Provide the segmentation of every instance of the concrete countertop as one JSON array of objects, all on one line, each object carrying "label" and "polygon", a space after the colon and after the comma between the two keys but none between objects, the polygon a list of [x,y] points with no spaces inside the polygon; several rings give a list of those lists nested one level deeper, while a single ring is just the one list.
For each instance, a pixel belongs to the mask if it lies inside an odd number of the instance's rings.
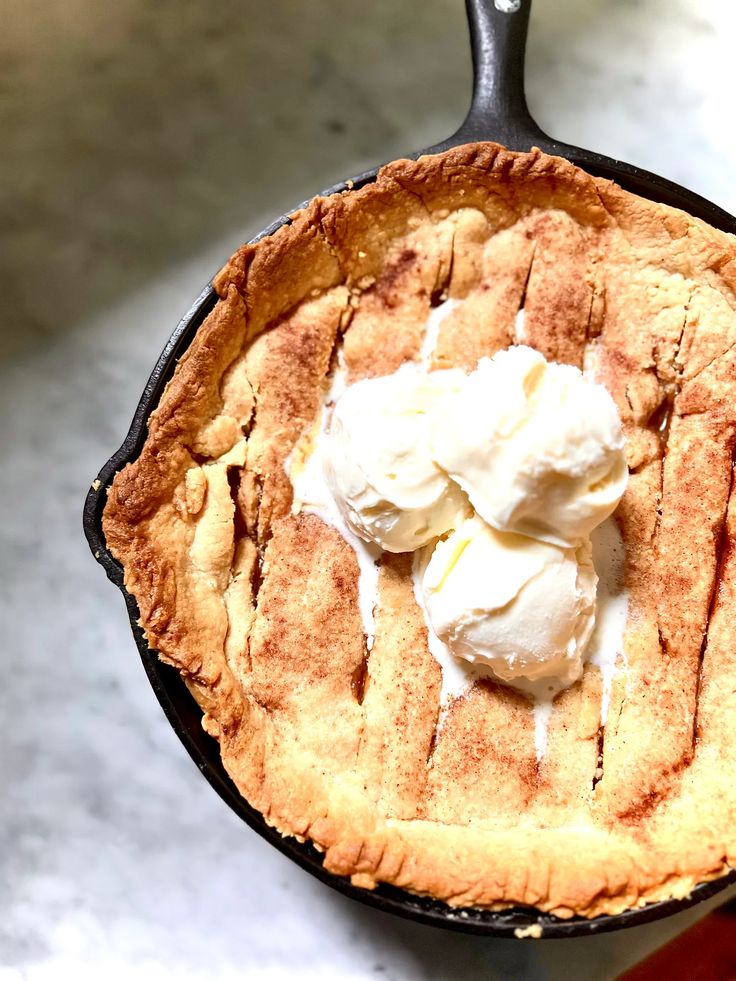
[{"label": "concrete countertop", "polygon": [[[82,498],[90,480],[121,440],[151,365],[189,301],[234,247],[287,208],[337,179],[444,137],[458,125],[468,100],[469,63],[461,0],[289,3],[122,0],[111,6],[86,1],[18,3],[0,41],[0,60],[9,83],[0,85],[0,119],[6,144],[0,158],[2,278],[0,306],[2,438],[0,588],[5,666],[0,695],[3,792],[0,803],[0,979],[65,977],[216,978],[610,978],[704,913],[703,906],[653,926],[590,939],[541,943],[485,940],[432,930],[363,908],[320,885],[243,826],[202,780],[165,721],[141,669],[120,597],[89,556],[79,527]],[[736,128],[733,124],[732,66],[736,13],[728,3],[675,0],[535,0],[529,49],[528,100],[541,126],[555,136],[644,166],[690,187],[736,213]]]}]

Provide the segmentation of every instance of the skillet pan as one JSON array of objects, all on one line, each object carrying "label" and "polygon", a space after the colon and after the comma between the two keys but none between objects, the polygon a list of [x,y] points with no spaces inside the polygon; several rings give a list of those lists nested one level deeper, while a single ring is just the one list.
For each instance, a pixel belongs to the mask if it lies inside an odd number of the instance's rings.
[{"label": "skillet pan", "polygon": [[[324,870],[321,856],[310,843],[282,837],[240,795],[221,764],[218,744],[201,729],[202,713],[175,669],[162,663],[149,647],[137,622],[139,614],[135,599],[124,589],[122,568],[107,550],[101,523],[108,488],[116,472],[138,457],[146,437],[146,423],[176,365],[218,299],[211,284],[206,285],[169,339],[146,385],[126,440],[101,470],[85,500],[83,523],[89,546],[111,581],[123,592],[135,641],[150,683],[172,727],[211,786],[250,827],[305,870],[338,891],[365,904],[422,923],[475,934],[513,938],[530,927],[541,927],[543,937],[560,938],[586,936],[650,922],[687,908],[736,882],[736,870],[698,886],[684,899],[659,902],[607,917],[561,919],[524,906],[502,911],[453,909],[441,902],[382,885],[370,892]],[[531,0],[466,0],[474,74],[472,102],[466,118],[453,137],[409,156],[413,158],[471,142],[493,140],[520,152],[535,146],[548,153],[563,157],[594,175],[613,180],[630,192],[679,208],[726,232],[736,233],[736,219],[702,197],[638,167],[551,139],[540,129],[529,113],[524,92],[524,58]],[[324,196],[371,183],[376,177],[378,167],[325,190]],[[273,232],[291,220],[284,214],[261,232],[253,242]]]}]

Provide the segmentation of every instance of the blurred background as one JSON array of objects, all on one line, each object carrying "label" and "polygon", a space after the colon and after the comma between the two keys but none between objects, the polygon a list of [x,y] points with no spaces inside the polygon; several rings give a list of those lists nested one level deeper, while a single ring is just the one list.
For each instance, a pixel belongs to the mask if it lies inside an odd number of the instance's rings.
[{"label": "blurred background", "polygon": [[[123,437],[151,365],[190,301],[232,250],[279,214],[335,181],[448,136],[464,117],[470,93],[470,63],[463,0],[269,0],[33,0],[0,0],[0,390],[1,432],[0,595],[5,661],[0,697],[0,979],[86,977],[197,978],[263,977],[508,978],[612,978],[726,898],[652,926],[598,938],[543,943],[482,940],[432,931],[355,905],[308,877],[240,824],[203,781],[168,727],[140,667],[121,599],[91,560],[80,530],[81,505],[88,484]],[[528,95],[532,113],[549,134],[656,171],[736,212],[736,138],[733,69],[736,9],[726,0],[534,0],[528,55]]]}]

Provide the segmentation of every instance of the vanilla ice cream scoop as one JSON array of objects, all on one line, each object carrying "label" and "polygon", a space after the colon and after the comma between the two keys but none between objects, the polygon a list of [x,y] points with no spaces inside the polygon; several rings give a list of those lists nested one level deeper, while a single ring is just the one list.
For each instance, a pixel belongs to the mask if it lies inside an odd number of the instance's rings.
[{"label": "vanilla ice cream scoop", "polygon": [[576,367],[547,362],[542,354],[526,346],[514,346],[490,359],[482,359],[460,388],[451,392],[433,416],[431,443],[433,458],[466,492],[477,513],[497,530],[515,532],[556,544],[571,545],[579,543],[615,509],[626,487],[628,471],[623,452],[624,441],[617,407],[605,388],[586,379]]},{"label": "vanilla ice cream scoop", "polygon": [[325,447],[325,473],[329,487],[347,524],[362,540],[374,542],[390,552],[413,551],[449,530],[470,513],[466,495],[431,458],[429,450],[429,415],[434,406],[461,383],[464,377],[460,371],[424,372],[408,363],[391,375],[356,382],[349,387],[335,405]]},{"label": "vanilla ice cream scoop", "polygon": [[425,570],[422,583],[426,612],[433,630],[455,657],[486,665],[501,682],[538,695],[557,691],[575,682],[582,674],[585,650],[594,626],[597,577],[593,567],[590,542],[575,548],[562,547],[513,533],[499,532],[474,515],[436,545]]}]

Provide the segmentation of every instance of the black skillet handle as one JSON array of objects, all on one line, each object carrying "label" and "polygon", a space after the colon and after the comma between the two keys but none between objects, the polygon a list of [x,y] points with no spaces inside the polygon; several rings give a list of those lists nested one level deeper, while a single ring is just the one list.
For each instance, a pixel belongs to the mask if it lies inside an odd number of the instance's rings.
[{"label": "black skillet handle", "polygon": [[524,90],[524,64],[531,0],[466,0],[473,63],[474,81],[471,107],[462,125],[452,137],[435,149],[443,149],[469,142],[493,140],[515,150],[528,150],[532,145],[551,151],[555,145],[538,126],[529,113]]}]

